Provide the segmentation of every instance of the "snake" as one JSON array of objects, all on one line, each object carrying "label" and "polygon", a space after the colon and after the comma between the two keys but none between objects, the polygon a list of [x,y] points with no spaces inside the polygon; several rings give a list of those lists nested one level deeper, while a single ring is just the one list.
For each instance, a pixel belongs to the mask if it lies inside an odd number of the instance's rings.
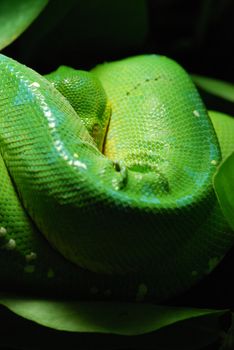
[{"label": "snake", "polygon": [[214,112],[209,114],[190,76],[180,64],[166,56],[154,54],[144,54],[102,63],[88,71],[63,66],[44,76],[11,58],[0,54],[0,273],[1,289],[44,295],[72,296],[78,298],[133,300],[140,301],[153,298],[156,302],[162,302],[189,289],[213,270],[220,262],[233,244],[234,235],[222,213],[213,188],[212,179],[219,164],[233,149],[234,123],[231,117]]}]

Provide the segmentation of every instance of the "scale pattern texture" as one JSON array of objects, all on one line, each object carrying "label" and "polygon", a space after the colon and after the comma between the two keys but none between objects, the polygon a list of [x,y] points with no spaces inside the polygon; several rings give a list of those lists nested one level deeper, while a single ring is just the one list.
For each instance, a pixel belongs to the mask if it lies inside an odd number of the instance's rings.
[{"label": "scale pattern texture", "polygon": [[[134,57],[116,62],[99,65],[89,73],[63,68],[45,78],[8,57],[0,55],[1,80],[0,85],[0,175],[0,279],[6,286],[47,293],[59,290],[64,295],[72,294],[81,297],[142,299],[146,297],[161,301],[186,289],[213,270],[233,243],[233,234],[222,215],[212,188],[212,177],[221,159],[219,143],[211,121],[199,96],[187,73],[175,62],[163,56],[151,55]],[[229,135],[222,156],[233,148],[233,133],[227,132],[230,123],[215,123],[217,135]],[[76,102],[74,86],[78,95]]]}]

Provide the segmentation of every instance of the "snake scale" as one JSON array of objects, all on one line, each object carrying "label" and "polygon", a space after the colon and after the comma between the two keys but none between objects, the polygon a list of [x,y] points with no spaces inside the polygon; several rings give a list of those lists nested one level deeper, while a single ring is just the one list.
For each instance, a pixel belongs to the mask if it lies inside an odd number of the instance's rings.
[{"label": "snake scale", "polygon": [[1,289],[17,290],[43,294],[70,295],[81,298],[121,299],[142,300],[146,298],[162,301],[187,289],[211,271],[220,261],[233,243],[234,236],[222,214],[212,187],[212,177],[222,158],[232,151],[234,130],[233,121],[227,115],[220,119],[214,116],[215,131],[204,105],[189,76],[179,64],[164,56],[151,54],[126,58],[119,61],[100,64],[89,72],[81,71],[63,66],[56,71],[44,77],[27,67],[4,55],[0,55],[0,271]]}]

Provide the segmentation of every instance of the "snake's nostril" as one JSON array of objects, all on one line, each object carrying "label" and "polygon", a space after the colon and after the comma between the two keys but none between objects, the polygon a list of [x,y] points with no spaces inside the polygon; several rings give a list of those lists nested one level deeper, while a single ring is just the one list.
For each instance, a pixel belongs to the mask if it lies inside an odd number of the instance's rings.
[{"label": "snake's nostril", "polygon": [[114,164],[114,170],[115,168],[116,172],[121,172],[121,166],[119,162],[118,161],[114,161],[113,166]]},{"label": "snake's nostril", "polygon": [[120,161],[114,161],[113,164],[115,170],[117,174],[115,175],[118,175],[114,177],[112,181],[112,185],[118,190],[122,189],[127,185],[128,177],[128,172],[126,166]]}]

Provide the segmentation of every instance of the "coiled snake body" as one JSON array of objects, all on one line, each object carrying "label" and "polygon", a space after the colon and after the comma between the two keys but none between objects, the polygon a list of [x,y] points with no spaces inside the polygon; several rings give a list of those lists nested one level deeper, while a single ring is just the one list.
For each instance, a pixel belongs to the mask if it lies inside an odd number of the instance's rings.
[{"label": "coiled snake body", "polygon": [[[80,297],[95,296],[101,298],[134,298],[140,300],[148,296],[160,301],[188,288],[216,266],[233,242],[233,234],[222,215],[212,188],[212,177],[221,159],[221,153],[216,135],[205,108],[190,78],[178,64],[166,57],[154,55],[143,55],[97,66],[90,72],[77,71],[65,66],[45,77],[1,54],[0,59],[0,147],[2,156],[0,160],[0,276],[2,285],[46,293],[55,291]],[[228,122],[216,128],[217,135],[224,135]]]}]

